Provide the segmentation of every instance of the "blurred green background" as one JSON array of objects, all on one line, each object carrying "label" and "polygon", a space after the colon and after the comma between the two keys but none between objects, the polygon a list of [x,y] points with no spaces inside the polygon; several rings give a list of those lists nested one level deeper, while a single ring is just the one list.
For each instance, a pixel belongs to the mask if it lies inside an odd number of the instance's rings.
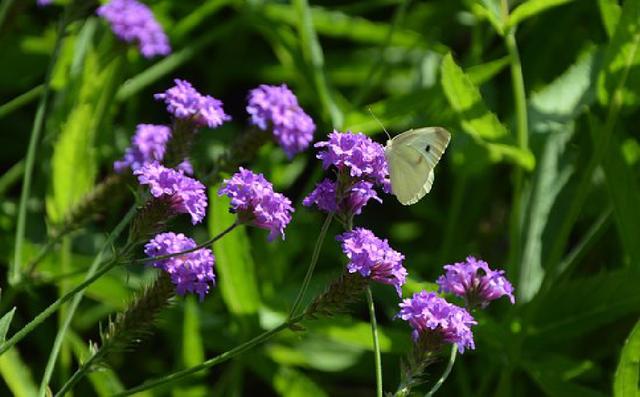
[{"label": "blurred green background", "polygon": [[[147,2],[169,35],[174,52],[167,57],[148,61],[117,43],[106,24],[94,16],[95,4],[73,15],[52,76],[50,102],[38,146],[27,211],[23,263],[38,255],[54,225],[112,169],[112,162],[122,156],[137,123],[169,123],[167,113],[151,96],[172,86],[172,78],[186,78],[199,90],[222,100],[233,122],[200,133],[192,154],[197,176],[205,175],[215,158],[248,123],[245,109],[248,90],[262,83],[287,83],[317,124],[316,141],[333,129],[363,131],[382,144],[386,140],[368,107],[392,133],[419,126],[442,125],[452,132],[452,141],[437,170],[433,191],[415,206],[403,207],[386,194],[383,204],[370,204],[354,223],[370,228],[405,255],[410,278],[403,295],[430,288],[444,265],[475,255],[506,271],[517,292],[516,306],[502,299],[477,316],[476,349],[461,355],[440,394],[454,396],[638,396],[639,331],[622,352],[640,312],[640,197],[638,193],[640,74],[640,1],[586,0],[313,1],[156,0]],[[249,167],[262,173],[295,203],[296,211],[285,240],[267,244],[264,230],[238,229],[216,245],[218,285],[203,303],[183,297],[161,315],[156,331],[132,351],[114,354],[110,366],[77,385],[76,396],[105,395],[188,366],[229,349],[284,320],[303,278],[323,216],[299,203],[324,175],[312,149],[290,160],[273,144],[263,147]],[[2,313],[17,306],[9,336],[80,280],[107,235],[134,201],[132,193],[114,202],[102,217],[62,240],[31,277],[12,287],[6,275],[13,260],[17,217],[28,142],[64,3],[42,8],[27,0],[0,0],[0,263],[8,270],[0,272]],[[305,323],[305,332],[287,331],[238,358],[168,388],[153,390],[146,395],[199,396],[370,396],[374,394],[373,356],[365,300],[348,315]],[[99,339],[99,324],[126,306],[134,292],[154,275],[151,270],[129,266],[113,271],[89,288],[70,327],[50,385],[56,391],[86,354],[88,343]],[[0,358],[0,395],[34,396],[65,308]],[[410,328],[394,318],[399,300],[391,287],[373,287],[381,333],[385,390],[393,392],[398,384],[401,358],[410,350]],[[333,237],[341,230],[334,224],[324,245],[309,297],[340,273],[346,261]],[[182,218],[169,226],[202,241],[233,220],[212,193],[208,225],[193,228]],[[428,369],[427,384],[440,376],[445,363],[440,362]]]}]

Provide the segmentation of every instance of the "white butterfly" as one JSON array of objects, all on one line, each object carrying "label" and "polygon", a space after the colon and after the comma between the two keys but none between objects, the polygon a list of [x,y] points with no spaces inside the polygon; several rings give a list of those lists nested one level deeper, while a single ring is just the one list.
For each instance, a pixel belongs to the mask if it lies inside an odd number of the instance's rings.
[{"label": "white butterfly", "polygon": [[416,203],[430,191],[434,180],[434,169],[450,141],[451,135],[446,129],[439,127],[428,127],[404,132],[387,141],[385,149],[385,156],[388,162],[392,191],[402,205],[411,205]]}]

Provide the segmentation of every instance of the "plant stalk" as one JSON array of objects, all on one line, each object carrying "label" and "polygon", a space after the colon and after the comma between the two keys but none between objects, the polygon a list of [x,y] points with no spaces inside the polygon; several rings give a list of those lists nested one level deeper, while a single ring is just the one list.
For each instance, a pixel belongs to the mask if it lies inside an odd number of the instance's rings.
[{"label": "plant stalk", "polygon": [[425,397],[432,397],[439,389],[446,380],[450,373],[452,369],[456,359],[457,353],[458,348],[456,344],[453,344],[451,348],[450,358],[443,374],[438,380],[427,394],[425,394]]},{"label": "plant stalk", "polygon": [[381,355],[375,310],[371,289],[367,283],[366,294],[370,318],[372,334],[372,339],[374,351],[374,356],[376,383],[376,397],[383,397],[383,387],[382,370]]},{"label": "plant stalk", "polygon": [[318,260],[320,251],[328,230],[333,218],[333,213],[329,213],[324,222],[314,248],[309,266],[301,287],[289,313],[289,319],[293,318],[296,314],[301,303],[308,288],[316,265]]}]

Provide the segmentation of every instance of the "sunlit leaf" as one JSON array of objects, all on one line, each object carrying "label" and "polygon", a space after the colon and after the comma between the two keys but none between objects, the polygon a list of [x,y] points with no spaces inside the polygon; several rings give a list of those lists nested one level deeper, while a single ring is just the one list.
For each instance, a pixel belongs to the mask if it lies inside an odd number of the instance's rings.
[{"label": "sunlit leaf", "polygon": [[630,0],[624,2],[620,18],[613,36],[606,50],[602,69],[599,76],[598,97],[601,104],[607,105],[613,100],[618,101],[621,105],[634,106],[640,102],[640,95],[635,88],[640,84],[640,74],[637,69],[640,62],[640,0]]},{"label": "sunlit leaf", "polygon": [[[260,305],[260,300],[257,288],[253,261],[248,237],[244,226],[240,226],[216,242],[213,248],[216,259],[217,285],[228,308],[234,314],[240,317],[255,316]],[[211,235],[217,235],[236,221],[236,216],[229,212],[229,200],[226,196],[220,197],[217,193],[220,186],[214,186],[210,188],[209,199],[210,212],[209,221],[209,228]]]},{"label": "sunlit leaf", "polygon": [[441,80],[444,92],[450,104],[457,112],[460,118],[463,129],[468,133],[475,137],[490,140],[494,140],[508,135],[508,131],[498,119],[495,114],[491,112],[483,102],[479,89],[473,84],[468,76],[464,72],[455,62],[451,54],[447,54],[443,59],[441,66]]},{"label": "sunlit leaf", "polygon": [[622,350],[616,371],[614,377],[613,389],[614,397],[640,397],[640,320],[636,324],[629,335]]},{"label": "sunlit leaf", "polygon": [[536,16],[545,11],[551,8],[566,4],[574,0],[528,0],[518,6],[510,12],[508,23],[508,28],[514,28],[523,21],[529,18]]}]

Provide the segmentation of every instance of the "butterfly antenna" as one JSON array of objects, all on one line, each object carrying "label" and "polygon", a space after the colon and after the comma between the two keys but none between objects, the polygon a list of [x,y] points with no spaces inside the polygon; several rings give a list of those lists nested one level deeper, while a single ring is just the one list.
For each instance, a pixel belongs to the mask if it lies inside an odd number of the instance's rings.
[{"label": "butterfly antenna", "polygon": [[368,107],[368,110],[371,115],[379,124],[380,125],[387,136],[390,141],[392,139],[390,135],[383,125],[379,119],[375,116],[370,107]]}]

